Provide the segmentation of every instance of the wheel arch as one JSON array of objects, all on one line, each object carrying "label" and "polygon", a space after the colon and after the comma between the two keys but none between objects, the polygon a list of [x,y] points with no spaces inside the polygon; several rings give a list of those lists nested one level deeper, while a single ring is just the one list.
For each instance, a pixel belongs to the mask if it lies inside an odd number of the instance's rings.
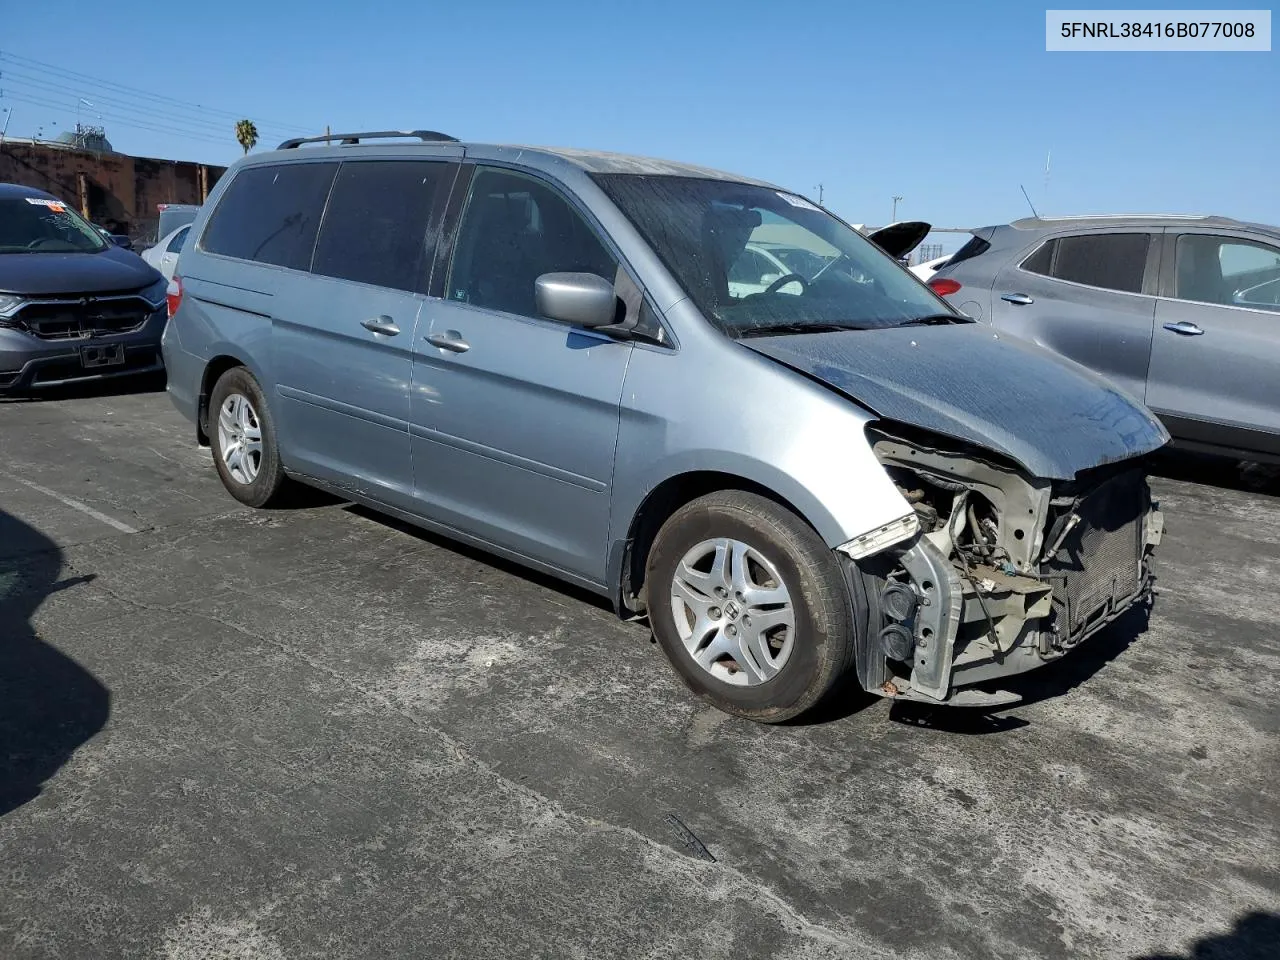
[{"label": "wheel arch", "polygon": [[656,535],[668,518],[689,502],[714,492],[735,490],[757,494],[792,512],[822,536],[824,527],[830,527],[831,518],[823,512],[817,519],[772,485],[739,473],[708,469],[687,471],[669,476],[648,491],[630,518],[625,537],[610,545],[609,574],[615,610],[623,618],[644,613],[642,594],[646,561]]},{"label": "wheel arch", "polygon": [[208,446],[210,442],[208,427],[208,406],[211,393],[219,378],[229,370],[239,367],[245,367],[261,383],[261,379],[254,367],[241,356],[231,351],[226,350],[212,354],[212,358],[207,362],[202,373],[200,387],[197,397],[197,414],[196,419],[197,441],[201,446]]}]

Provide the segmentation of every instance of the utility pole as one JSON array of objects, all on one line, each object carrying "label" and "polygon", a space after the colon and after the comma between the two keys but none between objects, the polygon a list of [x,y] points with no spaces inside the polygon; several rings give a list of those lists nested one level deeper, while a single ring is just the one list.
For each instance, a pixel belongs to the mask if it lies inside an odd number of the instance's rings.
[{"label": "utility pole", "polygon": [[822,206],[823,200],[824,186],[820,182],[817,186],[817,190],[819,195],[819,204]]},{"label": "utility pole", "polygon": [[76,110],[77,110],[76,121],[76,143],[77,147],[83,148],[85,141],[81,119],[81,105],[95,107],[95,105],[83,98],[78,98]]},{"label": "utility pole", "polygon": [[330,136],[330,125],[326,124],[326,131],[325,135],[326,139],[326,146],[331,145]]},{"label": "utility pole", "polygon": [[891,223],[896,222],[896,208],[899,202],[905,198],[899,195],[894,195],[892,198],[893,206],[892,208]]}]

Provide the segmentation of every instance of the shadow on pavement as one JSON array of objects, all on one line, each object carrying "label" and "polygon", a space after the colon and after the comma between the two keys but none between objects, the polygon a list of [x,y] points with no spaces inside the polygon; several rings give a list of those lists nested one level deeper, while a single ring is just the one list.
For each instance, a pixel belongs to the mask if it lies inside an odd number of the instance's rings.
[{"label": "shadow on pavement", "polygon": [[1008,732],[1028,726],[1031,722],[1019,715],[1020,709],[1039,702],[1063,696],[1092,678],[1125,652],[1147,630],[1151,609],[1148,603],[1132,608],[1112,624],[1071,652],[1030,672],[1001,681],[978,685],[980,689],[1003,690],[1021,695],[1022,701],[990,711],[977,708],[936,706],[912,701],[895,701],[890,708],[890,719],[896,723],[965,735],[983,735]]},{"label": "shadow on pavement", "polygon": [[166,388],[166,373],[162,372],[116,377],[100,380],[91,380],[62,386],[34,389],[12,394],[0,394],[0,402],[19,403],[37,403],[66,400],[102,398],[149,393],[163,392]]},{"label": "shadow on pavement", "polygon": [[585,589],[517,563],[460,542],[358,504],[351,503],[343,508],[356,515],[402,532],[419,540],[429,542],[450,552],[580,601],[612,612],[612,606],[606,599]]},{"label": "shadow on pavement", "polygon": [[1154,476],[1201,485],[1280,497],[1280,464],[1258,463],[1205,454],[1172,450],[1160,454],[1153,466]]},{"label": "shadow on pavement", "polygon": [[102,729],[109,715],[109,692],[94,676],[36,635],[30,618],[48,595],[92,581],[92,575],[59,581],[62,556],[55,544],[35,529],[0,510],[0,817],[38,796],[44,785],[80,747]]},{"label": "shadow on pavement", "polygon": [[1023,698],[1021,705],[1032,704],[1062,696],[1091,679],[1124,653],[1147,631],[1151,612],[1150,601],[1133,606],[1110,625],[1058,660],[1046,663],[1043,667],[1006,681],[1002,688],[1021,694]]},{"label": "shadow on pavement", "polygon": [[1135,960],[1276,960],[1280,955],[1280,915],[1268,912],[1255,911],[1244,915],[1237,920],[1232,930],[1224,934],[1207,936],[1197,940],[1186,954],[1163,953],[1143,955]]}]

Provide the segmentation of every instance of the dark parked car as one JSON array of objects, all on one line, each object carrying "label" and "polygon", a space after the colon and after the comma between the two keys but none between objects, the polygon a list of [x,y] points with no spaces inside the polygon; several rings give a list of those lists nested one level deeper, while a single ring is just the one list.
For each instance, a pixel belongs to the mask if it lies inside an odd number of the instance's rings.
[{"label": "dark parked car", "polygon": [[44,191],[14,184],[0,184],[0,392],[10,392],[76,381],[161,370],[160,341],[168,315],[165,278],[137,255],[112,243],[68,205]]},{"label": "dark parked car", "polygon": [[114,244],[128,250],[133,250],[134,248],[132,240],[128,234],[114,232],[103,226],[94,224],[95,228],[106,238]]},{"label": "dark parked car", "polygon": [[964,312],[1102,373],[1155,411],[1182,447],[1263,460],[1280,460],[1280,394],[1275,385],[1280,366],[1280,228],[1219,217],[1125,216],[1027,220],[975,230],[973,238],[930,280],[930,285]]}]

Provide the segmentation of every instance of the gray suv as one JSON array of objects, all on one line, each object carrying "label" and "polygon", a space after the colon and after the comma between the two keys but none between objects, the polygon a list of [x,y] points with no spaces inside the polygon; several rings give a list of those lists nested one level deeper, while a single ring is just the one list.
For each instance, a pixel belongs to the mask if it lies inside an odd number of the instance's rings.
[{"label": "gray suv", "polygon": [[[1057,659],[1149,595],[1149,553],[1161,534],[1143,464],[1168,436],[1148,411],[1092,373],[964,318],[860,233],[805,198],[774,185],[676,163],[582,151],[460,143],[436,132],[302,139],[236,162],[197,216],[169,292],[176,309],[163,341],[171,399],[192,422],[232,496],[265,507],[299,480],[560,577],[608,598],[621,617],[643,616],[687,685],[723,710],[761,721],[783,721],[812,707],[851,671],[866,691],[938,704],[1012,703],[1015,694],[974,687]],[[730,289],[740,259],[775,244],[807,252],[768,282]]]},{"label": "gray suv", "polygon": [[115,244],[61,199],[31,186],[0,183],[0,396],[85,381],[162,372],[160,337],[167,318],[165,278],[134,253]]},{"label": "gray suv", "polygon": [[929,282],[964,312],[1098,371],[1145,403],[1163,420],[1179,446],[1264,460],[1280,460],[1280,393],[1275,386],[1280,357],[1280,229],[1218,217],[1121,216],[1027,220],[973,231],[974,236]]}]

